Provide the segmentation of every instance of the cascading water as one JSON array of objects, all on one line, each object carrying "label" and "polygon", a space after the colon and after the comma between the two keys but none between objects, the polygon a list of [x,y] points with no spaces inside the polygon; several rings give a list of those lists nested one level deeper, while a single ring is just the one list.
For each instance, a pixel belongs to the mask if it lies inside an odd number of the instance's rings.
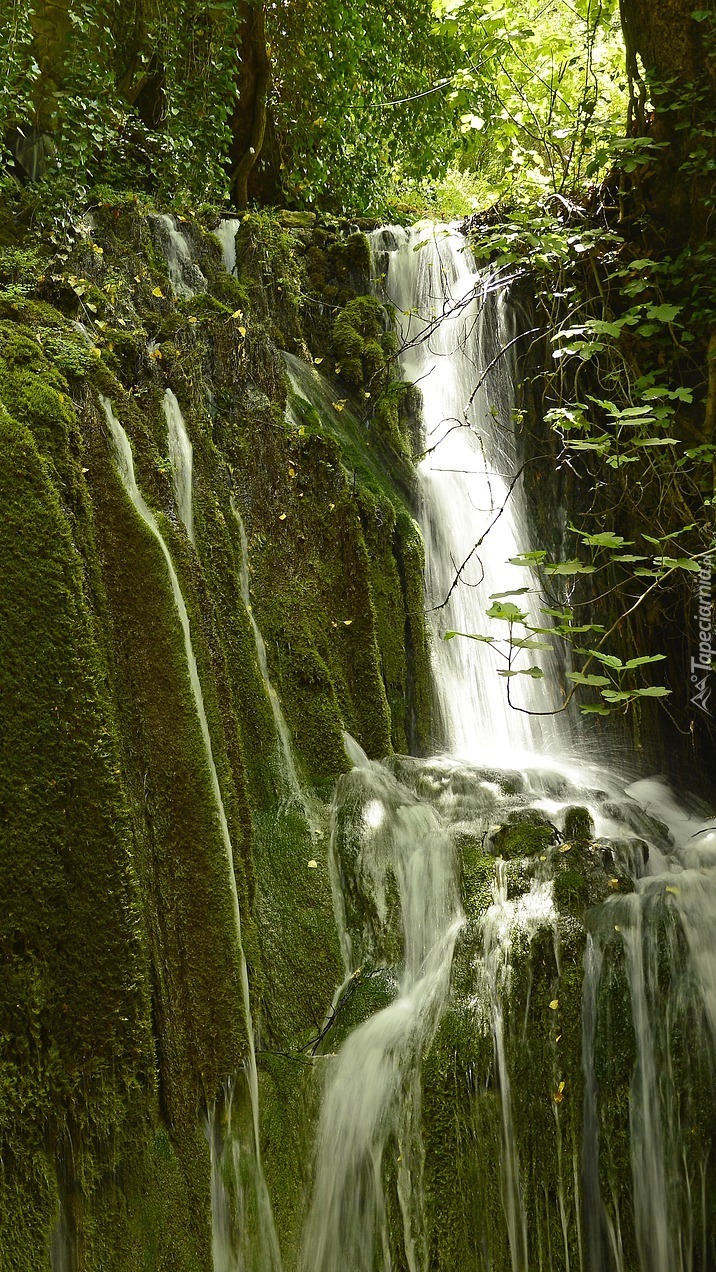
[{"label": "cascading water", "polygon": [[[251,1203],[256,1219],[253,1229],[254,1245],[246,1234],[242,1239],[241,1257],[232,1263],[225,1257],[227,1246],[223,1236],[225,1216],[231,1207],[219,1166],[212,1173],[213,1187],[215,1272],[280,1272],[281,1260],[261,1163],[259,1132],[259,1092],[247,967],[241,937],[241,917],[233,863],[233,850],[213,752],[201,685],[193,647],[188,613],[172,558],[155,516],[145,501],[137,484],[130,442],[109,400],[101,395],[100,400],[111,435],[117,468],[124,487],[136,511],[157,542],[164,558],[183,639],[190,686],[200,729],[215,802],[220,833],[225,853],[227,878],[232,902],[248,1046],[247,1081],[249,1104],[251,1169],[241,1173],[236,1156],[239,1150],[238,1143],[231,1135],[230,1117],[223,1140],[228,1147],[236,1194],[242,1199],[247,1188],[243,1178],[248,1175],[248,1186],[253,1194]],[[208,1132],[212,1149],[212,1164],[221,1151],[217,1146],[217,1124],[213,1111],[209,1118]],[[231,1108],[231,1092],[225,1103]]]},{"label": "cascading water", "polygon": [[195,294],[206,290],[206,278],[197,264],[193,261],[190,248],[185,236],[177,226],[175,217],[171,214],[157,214],[150,216],[150,222],[165,258],[172,288],[177,297],[187,299]]},{"label": "cascading water", "polygon": [[[353,742],[347,750],[356,767],[337,784],[332,817],[332,865],[336,916],[347,970],[320,1059],[324,1083],[313,1184],[303,1243],[302,1272],[463,1272],[688,1272],[713,1266],[714,1236],[710,1126],[716,1030],[716,834],[678,808],[658,783],[638,783],[573,759],[571,729],[564,719],[527,714],[561,705],[555,661],[548,651],[539,685],[528,677],[506,700],[505,663],[490,643],[442,636],[446,630],[504,638],[504,626],[484,616],[494,597],[533,586],[529,572],[508,562],[531,548],[515,468],[509,302],[494,278],[476,274],[463,240],[450,228],[378,231],[373,241],[386,299],[396,307],[403,375],[422,389],[427,455],[420,468],[427,593],[434,614],[434,678],[453,757],[368,762]],[[443,1117],[436,1148],[434,1089],[463,1063],[465,1076],[454,1088],[464,1118],[451,1172],[438,1164],[452,1131]],[[342,1035],[341,1004],[350,1001],[353,1020],[364,984],[382,984],[387,1003]],[[445,1071],[438,1062],[444,1037],[458,1038]],[[292,367],[299,391],[318,400],[319,393]],[[520,594],[533,626],[546,625]]]},{"label": "cascading water", "polygon": [[167,388],[164,395],[163,408],[168,428],[168,443],[169,457],[172,474],[172,481],[178,514],[185,527],[190,542],[194,545],[193,502],[193,450],[179,404],[172,390]]},{"label": "cascading water", "polygon": [[315,813],[302,787],[295,761],[290,733],[277,692],[270,678],[265,643],[255,618],[251,602],[248,542],[243,520],[233,499],[230,506],[239,527],[242,556],[240,574],[240,589],[251,627],[261,676],[271,708],[280,751],[282,774],[287,794],[303,811],[311,831],[317,829]]},{"label": "cascading water", "polygon": [[[488,271],[478,276],[464,240],[448,227],[431,230],[419,225],[411,231],[387,230],[374,235],[374,253],[379,256],[387,243],[398,247],[390,252],[382,292],[394,308],[401,348],[400,363],[404,378],[418,386],[422,394],[427,453],[420,467],[423,531],[426,543],[426,600],[435,617],[434,657],[437,689],[452,753],[464,759],[513,765],[519,752],[556,751],[560,737],[553,716],[525,715],[559,705],[557,693],[523,675],[510,681],[512,708],[497,672],[507,670],[507,664],[489,643],[442,638],[446,630],[491,637],[499,643],[505,636],[505,622],[485,617],[493,598],[515,594],[536,627],[545,624],[536,607],[523,603],[524,590],[535,583],[530,571],[509,562],[530,547],[516,471],[513,365],[508,352],[513,332],[503,286]],[[529,661],[516,664],[550,667],[530,652]]]},{"label": "cascading water", "polygon": [[220,222],[218,227],[214,230],[214,234],[221,246],[224,265],[226,270],[230,274],[236,274],[236,235],[241,223],[237,218],[224,218]]}]

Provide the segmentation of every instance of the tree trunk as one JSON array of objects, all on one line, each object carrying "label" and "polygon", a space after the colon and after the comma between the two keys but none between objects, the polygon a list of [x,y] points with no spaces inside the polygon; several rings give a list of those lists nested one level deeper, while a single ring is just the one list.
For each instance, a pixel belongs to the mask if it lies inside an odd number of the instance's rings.
[{"label": "tree trunk", "polygon": [[33,33],[33,51],[40,73],[35,83],[33,95],[35,115],[33,123],[40,132],[49,132],[53,130],[60,96],[64,85],[66,56],[72,27],[70,19],[70,0],[40,0],[34,8],[31,20]]},{"label": "tree trunk", "polygon": [[[661,235],[665,246],[678,248],[690,240],[699,242],[706,236],[709,211],[704,202],[713,185],[710,173],[685,170],[684,165],[694,147],[695,136],[701,141],[706,129],[713,126],[716,69],[707,44],[714,33],[714,19],[693,20],[694,0],[619,0],[631,95],[629,135],[648,136],[660,147],[638,183],[639,201]],[[663,92],[649,91],[648,86],[661,85]],[[653,112],[646,111],[647,97],[651,97]]]},{"label": "tree trunk", "polygon": [[247,206],[249,194],[249,180],[264,143],[266,133],[271,69],[266,41],[264,4],[243,0],[239,9],[241,15],[240,70],[236,106],[231,123],[232,139],[230,158],[232,164],[231,181],[234,202],[240,210]]}]

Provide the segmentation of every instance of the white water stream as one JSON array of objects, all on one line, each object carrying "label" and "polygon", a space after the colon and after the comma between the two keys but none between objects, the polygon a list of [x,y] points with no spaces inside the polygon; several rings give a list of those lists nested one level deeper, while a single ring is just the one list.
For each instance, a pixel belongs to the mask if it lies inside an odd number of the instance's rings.
[{"label": "white water stream", "polygon": [[158,235],[166,261],[170,281],[175,295],[181,299],[188,299],[198,292],[206,291],[206,279],[198,265],[194,262],[188,242],[183,232],[177,225],[175,215],[166,213],[155,213],[149,218],[157,228]]},{"label": "white water stream", "polygon": [[178,514],[184,525],[190,541],[194,546],[193,499],[193,449],[179,404],[175,395],[171,389],[167,388],[164,395],[163,408],[168,428],[168,446],[173,486]]}]

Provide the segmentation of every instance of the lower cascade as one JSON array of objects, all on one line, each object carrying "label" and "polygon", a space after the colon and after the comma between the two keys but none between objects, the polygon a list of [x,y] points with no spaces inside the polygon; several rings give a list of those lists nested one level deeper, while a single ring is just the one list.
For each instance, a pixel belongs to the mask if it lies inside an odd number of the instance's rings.
[{"label": "lower cascade", "polygon": [[[490,596],[526,579],[507,559],[532,547],[521,501],[511,423],[512,389],[507,358],[498,356],[511,341],[508,299],[493,277],[477,277],[463,240],[449,228],[377,231],[372,246],[385,299],[397,307],[403,374],[421,387],[427,455],[420,470],[428,597],[434,613],[433,666],[449,753],[428,760],[399,756],[372,763],[347,739],[353,769],[338,782],[332,806],[330,866],[345,974],[316,1057],[322,1094],[300,1272],[426,1272],[430,1270],[637,1272],[684,1272],[713,1266],[716,997],[716,832],[678,806],[666,787],[580,760],[579,729],[559,716],[532,714],[559,700],[553,656],[544,660],[547,697],[528,692],[511,709],[489,644],[442,637],[446,629],[484,633]],[[317,403],[321,393],[291,359],[294,390]]]}]

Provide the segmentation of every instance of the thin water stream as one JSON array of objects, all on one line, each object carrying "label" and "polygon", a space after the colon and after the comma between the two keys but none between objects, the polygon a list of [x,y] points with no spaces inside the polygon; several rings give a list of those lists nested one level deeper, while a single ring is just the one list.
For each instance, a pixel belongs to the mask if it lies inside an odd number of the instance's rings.
[{"label": "thin water stream", "polygon": [[[245,1196],[244,1175],[248,1173],[256,1222],[247,1231],[240,1261],[235,1262],[223,1234],[224,1215],[230,1204],[222,1192],[223,1184],[219,1173],[213,1170],[215,1272],[280,1272],[281,1264],[279,1248],[261,1164],[258,1079],[247,967],[241,937],[241,916],[233,862],[233,849],[215,762],[202,689],[193,647],[189,617],[179,581],[169,550],[156,519],[138,488],[130,442],[108,398],[101,396],[100,400],[110,432],[117,468],[124,487],[136,511],[157,542],[165,562],[172,594],[183,638],[188,675],[214,797],[220,834],[224,849],[229,893],[232,901],[247,1040],[247,1082],[250,1106],[252,1167],[249,1172],[240,1172],[238,1160],[235,1164],[239,1185],[236,1190],[239,1199]],[[218,1152],[213,1110],[209,1115],[209,1132],[213,1154]],[[235,1156],[239,1151],[238,1141],[229,1136],[229,1152]],[[232,1097],[229,1091],[228,1106],[230,1111]]]}]

